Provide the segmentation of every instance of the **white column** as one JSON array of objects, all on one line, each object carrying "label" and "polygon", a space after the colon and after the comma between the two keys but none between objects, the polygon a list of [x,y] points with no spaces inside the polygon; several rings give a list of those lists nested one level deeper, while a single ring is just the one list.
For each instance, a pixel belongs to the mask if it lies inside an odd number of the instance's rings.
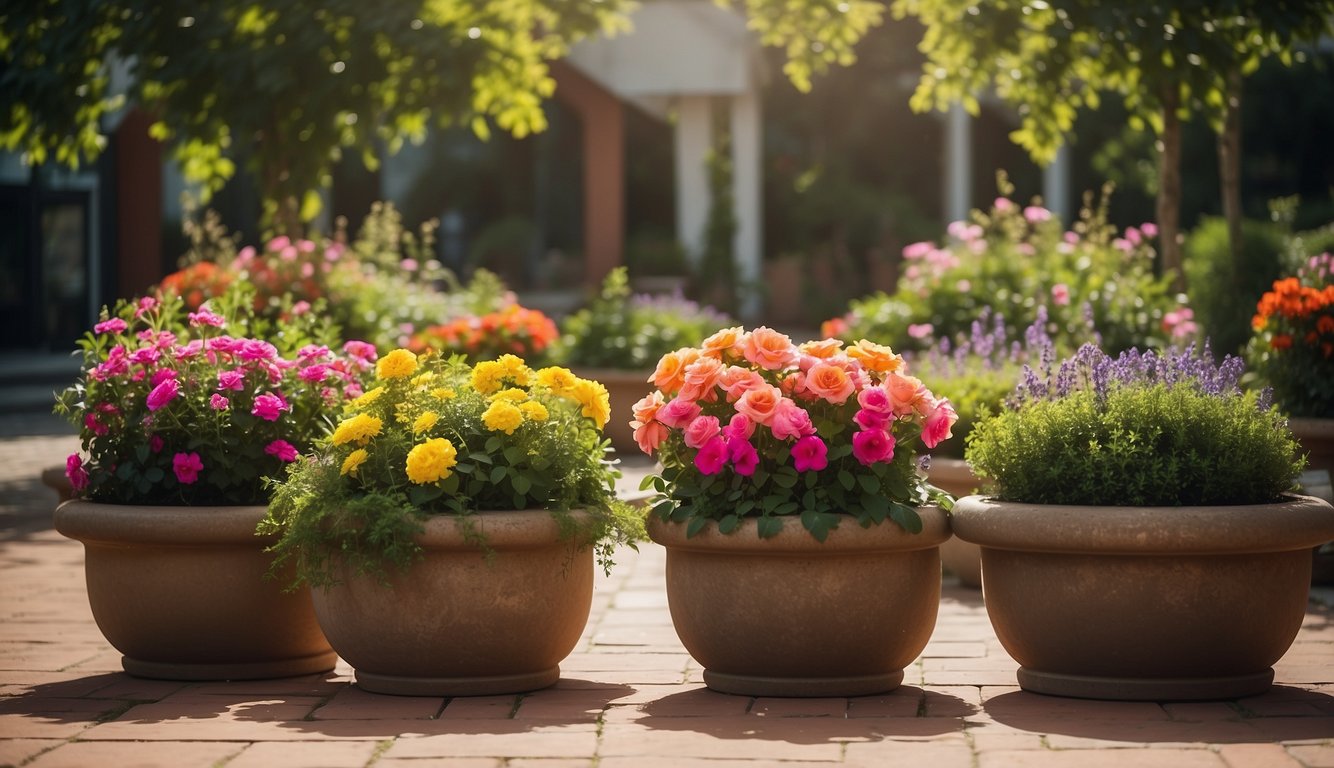
[{"label": "white column", "polygon": [[762,128],[760,100],[755,89],[732,97],[730,119],[733,171],[733,201],[737,222],[733,251],[736,259],[740,301],[739,310],[742,319],[753,320],[761,313],[762,253],[761,247],[762,221],[761,183],[762,179]]},{"label": "white column", "polygon": [[950,108],[947,114],[945,169],[946,180],[944,210],[947,221],[966,220],[972,196],[971,183],[972,159],[971,146],[971,118],[961,104],[955,103]]},{"label": "white column", "polygon": [[676,212],[676,235],[692,265],[698,265],[703,253],[703,237],[710,205],[710,199],[706,161],[712,143],[711,108],[709,96],[692,95],[680,97],[677,106],[677,121],[675,130]]},{"label": "white column", "polygon": [[1070,152],[1068,145],[1063,144],[1059,148],[1055,157],[1043,170],[1043,200],[1045,205],[1058,219],[1067,224],[1071,223],[1071,185]]}]

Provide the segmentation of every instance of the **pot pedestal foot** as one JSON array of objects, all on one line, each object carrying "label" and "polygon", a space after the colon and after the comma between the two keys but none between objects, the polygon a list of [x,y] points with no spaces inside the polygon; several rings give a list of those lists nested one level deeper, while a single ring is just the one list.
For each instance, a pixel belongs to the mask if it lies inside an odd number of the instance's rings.
[{"label": "pot pedestal foot", "polygon": [[549,669],[521,674],[474,677],[421,677],[388,675],[356,671],[356,684],[364,690],[375,693],[410,696],[479,696],[523,693],[538,690],[555,684],[560,678],[559,666],[554,666]]},{"label": "pot pedestal foot", "polygon": [[300,676],[327,672],[333,669],[337,661],[337,656],[332,650],[302,657],[256,662],[224,663],[181,663],[148,661],[122,656],[122,666],[125,672],[136,677],[152,679],[191,681],[257,680]]},{"label": "pot pedestal foot", "polygon": [[706,669],[703,673],[704,682],[708,688],[724,693],[753,696],[806,697],[840,697],[869,695],[887,692],[900,686],[904,676],[902,669],[892,672],[858,676],[802,678],[753,676],[714,672]]},{"label": "pot pedestal foot", "polygon": [[1270,689],[1274,675],[1272,668],[1259,672],[1233,676],[1190,678],[1132,678],[1085,676],[1044,672],[1022,667],[1016,672],[1021,689],[1035,693],[1076,698],[1137,701],[1189,701],[1231,699],[1261,694]]}]

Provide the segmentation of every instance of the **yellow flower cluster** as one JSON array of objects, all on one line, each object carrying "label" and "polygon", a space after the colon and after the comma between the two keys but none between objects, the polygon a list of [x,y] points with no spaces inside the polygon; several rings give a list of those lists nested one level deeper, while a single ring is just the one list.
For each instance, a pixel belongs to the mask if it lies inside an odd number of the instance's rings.
[{"label": "yellow flower cluster", "polygon": [[359,448],[352,451],[345,459],[342,464],[340,472],[341,475],[356,474],[357,470],[369,457],[367,450],[363,448]]},{"label": "yellow flower cluster", "polygon": [[379,360],[376,365],[376,376],[381,379],[396,379],[410,377],[417,370],[417,356],[407,349],[396,349]]},{"label": "yellow flower cluster", "polygon": [[332,437],[332,441],[335,446],[343,445],[352,442],[364,445],[373,437],[377,436],[380,432],[382,427],[382,419],[362,412],[340,423],[335,430]]},{"label": "yellow flower cluster", "polygon": [[593,420],[599,429],[605,426],[610,417],[610,410],[609,395],[604,385],[594,380],[584,379],[578,379],[570,396],[581,405],[581,411],[582,415]]},{"label": "yellow flower cluster", "polygon": [[409,480],[417,484],[426,484],[447,478],[450,474],[450,469],[457,464],[457,452],[452,443],[444,438],[434,438],[415,446],[409,451],[406,461],[406,470]]},{"label": "yellow flower cluster", "polygon": [[474,366],[471,378],[471,384],[479,393],[488,395],[500,390],[505,383],[511,383],[520,386],[528,386],[532,373],[531,369],[518,356],[506,354],[494,361],[481,361]]},{"label": "yellow flower cluster", "polygon": [[414,434],[419,434],[429,430],[437,423],[439,418],[438,414],[433,411],[426,411],[419,415],[413,423],[412,429]]}]

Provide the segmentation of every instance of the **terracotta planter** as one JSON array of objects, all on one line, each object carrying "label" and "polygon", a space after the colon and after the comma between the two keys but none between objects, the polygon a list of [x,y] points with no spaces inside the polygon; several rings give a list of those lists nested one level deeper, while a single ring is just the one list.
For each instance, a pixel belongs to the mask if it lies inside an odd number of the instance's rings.
[{"label": "terracotta planter", "polygon": [[1321,499],[1295,496],[1284,502],[1266,505],[1168,508],[1026,505],[973,496],[960,499],[951,513],[955,534],[982,546],[985,606],[1001,644],[1022,666],[1017,677],[1022,688],[1040,693],[1098,699],[1177,700],[1236,698],[1265,692],[1272,682],[1272,666],[1289,648],[1305,616],[1311,568],[1310,547],[1334,535],[1334,509]]},{"label": "terracotta planter", "polygon": [[337,658],[318,627],[308,590],[283,594],[283,581],[264,579],[272,558],[262,550],[275,539],[256,536],[254,529],[267,510],[263,507],[160,507],[105,504],[77,500],[64,503],[54,511],[57,531],[84,544],[88,594],[94,618],[105,637],[122,654],[124,671],[139,677],[185,680],[261,679],[316,673],[332,670]]},{"label": "terracotta planter", "polygon": [[597,380],[606,387],[610,398],[611,414],[603,432],[611,441],[612,446],[618,453],[638,455],[642,454],[633,437],[633,431],[628,423],[633,419],[633,405],[655,389],[648,381],[652,374],[652,370],[630,370],[577,368],[572,371],[581,378]]},{"label": "terracotta planter", "polygon": [[[982,584],[980,546],[952,536],[940,545],[942,566],[957,577],[962,585],[973,588],[980,588]],[[973,472],[970,465],[962,459],[933,457],[928,474],[931,483],[958,498],[975,493],[981,485],[981,481]]]},{"label": "terracotta planter", "polygon": [[1334,418],[1291,418],[1289,422],[1289,429],[1308,455],[1308,470],[1325,471],[1330,477],[1334,477]]},{"label": "terracotta planter", "polygon": [[890,691],[902,682],[903,668],[920,654],[935,627],[940,591],[939,544],[950,536],[947,514],[935,507],[922,509],[923,533],[911,535],[890,522],[864,529],[850,516],[820,544],[794,518],[786,520],[778,537],[758,539],[755,519],[745,520],[736,532],[724,536],[712,525],[687,540],[684,525],[649,518],[649,536],[667,549],[666,578],[669,606],[675,628],[685,648],[704,668],[705,685],[721,692],[758,696],[854,696]]},{"label": "terracotta planter", "polygon": [[374,576],[358,575],[348,566],[336,566],[339,586],[314,590],[315,609],[325,633],[340,656],[355,668],[357,683],[366,690],[388,694],[448,696],[518,693],[550,686],[559,679],[559,665],[580,639],[590,611],[593,581],[592,548],[561,537],[557,521],[546,511],[485,512],[468,519],[495,554],[490,559],[465,534],[455,517],[430,517],[417,540],[424,550],[423,557],[382,585]]}]

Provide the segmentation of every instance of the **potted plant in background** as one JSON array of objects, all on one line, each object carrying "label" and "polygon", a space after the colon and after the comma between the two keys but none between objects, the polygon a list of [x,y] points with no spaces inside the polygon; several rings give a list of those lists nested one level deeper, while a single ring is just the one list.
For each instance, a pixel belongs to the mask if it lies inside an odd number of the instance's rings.
[{"label": "potted plant in background", "polygon": [[845,349],[837,339],[795,345],[782,333],[763,327],[750,331],[729,327],[710,336],[700,347],[671,352],[660,360],[652,379],[659,388],[635,405],[635,438],[642,448],[662,461],[662,474],[646,478],[645,487],[655,490],[648,535],[667,549],[667,589],[672,620],[686,649],[703,666],[706,685],[717,690],[748,695],[837,696],[869,694],[892,689],[901,683],[904,667],[919,654],[933,631],[940,593],[939,544],[950,535],[946,511],[951,499],[924,481],[916,455],[950,436],[954,410],[907,373],[903,359],[886,347],[863,341]]},{"label": "potted plant in background", "polygon": [[714,329],[728,325],[731,321],[725,314],[684,298],[679,292],[667,295],[632,295],[624,266],[611,271],[604,280],[599,294],[588,306],[563,319],[561,337],[553,356],[580,375],[604,383],[610,394],[612,414],[606,431],[612,445],[620,454],[633,455],[637,449],[629,423],[632,419],[632,405],[653,389],[649,380],[655,364],[664,355],[674,350],[700,344]]},{"label": "potted plant in background", "polygon": [[1309,548],[1334,536],[1334,511],[1322,499],[1288,495],[1302,462],[1281,414],[1256,393],[1240,390],[1241,360],[1228,356],[1220,366],[1192,349],[1161,354],[1127,351],[1115,359],[1088,344],[1073,357],[1039,375],[1029,369],[1006,410],[977,424],[965,454],[979,475],[990,480],[994,495],[960,498],[951,514],[955,534],[982,547],[985,605],[1002,646],[1022,665],[1017,677],[1022,688],[1040,693],[1106,699],[1214,699],[1254,695],[1270,687],[1274,664],[1290,646],[1305,615],[1311,564]]},{"label": "potted plant in background", "polygon": [[318,620],[337,653],[355,668],[359,685],[370,691],[410,695],[478,695],[528,691],[551,685],[559,678],[559,664],[580,638],[591,607],[594,548],[606,567],[615,544],[636,539],[643,521],[614,496],[615,469],[605,460],[600,429],[608,419],[607,393],[601,385],[554,367],[534,371],[513,354],[475,364],[399,349],[377,361],[377,385],[353,402],[339,425],[311,457],[297,461],[277,489],[261,532],[281,536],[271,548],[276,573],[294,565],[297,583],[313,585]]},{"label": "potted plant in background", "polygon": [[56,409],[79,428],[83,451],[70,456],[66,471],[76,497],[55,510],[56,530],[85,544],[88,592],[93,614],[106,639],[123,654],[124,670],[138,676],[193,680],[275,677],[329,670],[336,658],[317,626],[308,591],[286,594],[262,579],[269,563],[254,532],[269,497],[264,479],[278,474],[325,430],[327,409],[337,409],[345,396],[359,395],[362,371],[375,356],[369,345],[350,343],[348,355],[332,352],[314,312],[290,316],[279,331],[253,320],[251,292],[239,288],[187,315],[179,298],[171,294],[119,303],[80,343],[85,367],[78,381],[59,396]]}]

